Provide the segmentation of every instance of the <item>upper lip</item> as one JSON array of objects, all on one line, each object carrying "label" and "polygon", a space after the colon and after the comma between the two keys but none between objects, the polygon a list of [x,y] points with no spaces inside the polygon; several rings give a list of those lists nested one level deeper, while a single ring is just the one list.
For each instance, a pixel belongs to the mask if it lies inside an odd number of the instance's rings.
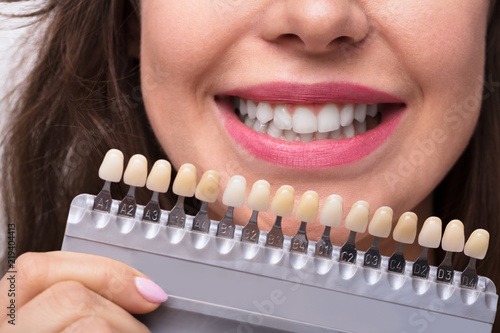
[{"label": "upper lip", "polygon": [[307,84],[286,82],[271,82],[242,88],[238,88],[225,92],[221,95],[237,96],[243,99],[251,100],[259,102],[284,103],[301,104],[326,103],[351,103],[360,104],[405,103],[400,99],[385,92],[356,84],[341,82],[327,82],[311,84]]}]

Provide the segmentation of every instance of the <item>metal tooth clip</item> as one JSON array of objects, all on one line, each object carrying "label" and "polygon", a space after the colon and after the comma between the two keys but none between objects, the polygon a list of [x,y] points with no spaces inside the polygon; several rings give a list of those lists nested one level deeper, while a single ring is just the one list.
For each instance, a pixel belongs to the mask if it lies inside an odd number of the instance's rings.
[{"label": "metal tooth clip", "polygon": [[124,158],[122,152],[116,149],[110,149],[106,154],[100,167],[99,172],[99,177],[105,181],[105,183],[100,193],[96,196],[94,201],[93,210],[97,210],[109,213],[111,208],[112,199],[110,191],[111,182],[120,182],[122,176],[123,170],[123,164]]},{"label": "metal tooth clip", "polygon": [[294,202],[295,192],[294,188],[288,185],[284,185],[279,188],[274,197],[271,206],[271,212],[276,215],[276,219],[274,224],[272,228],[267,235],[266,242],[266,246],[269,247],[282,248],[284,239],[283,233],[281,229],[281,225],[282,217],[288,217],[292,215],[293,208]]}]

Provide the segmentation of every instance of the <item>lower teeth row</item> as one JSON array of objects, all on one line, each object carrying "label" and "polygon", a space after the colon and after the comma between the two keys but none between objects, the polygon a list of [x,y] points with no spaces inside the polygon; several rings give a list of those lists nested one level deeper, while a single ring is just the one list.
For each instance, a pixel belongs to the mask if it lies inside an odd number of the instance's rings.
[{"label": "lower teeth row", "polygon": [[[259,133],[264,133],[269,135],[274,138],[291,142],[308,142],[316,140],[321,140],[330,139],[337,140],[348,139],[365,133],[376,126],[378,122],[377,117],[373,118],[368,116],[364,122],[359,122],[355,120],[350,125],[343,127],[342,126],[338,129],[334,131],[321,133],[319,132],[302,134],[294,132],[293,130],[282,130],[276,127],[273,121],[263,124],[258,119],[252,119],[247,115],[243,116],[237,112],[241,121],[248,127]],[[368,127],[367,125],[368,121],[372,123]]]}]

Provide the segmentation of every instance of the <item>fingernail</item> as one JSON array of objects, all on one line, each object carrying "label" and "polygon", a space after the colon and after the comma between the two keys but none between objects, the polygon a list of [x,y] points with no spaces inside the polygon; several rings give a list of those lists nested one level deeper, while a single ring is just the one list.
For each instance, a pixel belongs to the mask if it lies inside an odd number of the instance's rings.
[{"label": "fingernail", "polygon": [[163,289],[151,280],[146,278],[139,277],[135,277],[135,283],[138,290],[141,295],[146,299],[151,302],[156,303],[161,303],[167,300],[168,296]]}]

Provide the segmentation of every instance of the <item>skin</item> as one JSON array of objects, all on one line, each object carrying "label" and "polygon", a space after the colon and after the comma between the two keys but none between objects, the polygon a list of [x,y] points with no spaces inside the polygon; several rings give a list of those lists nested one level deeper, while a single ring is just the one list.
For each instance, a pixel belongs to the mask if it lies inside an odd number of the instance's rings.
[{"label": "skin", "polygon": [[[314,188],[320,195],[320,205],[332,191],[343,196],[346,211],[355,201],[365,199],[374,208],[384,205],[392,206],[397,217],[406,210],[416,210],[423,220],[431,213],[430,198],[433,189],[448,171],[464,149],[473,131],[479,112],[479,103],[473,104],[481,90],[484,55],[484,39],[488,2],[472,0],[404,0],[392,1],[260,0],[250,1],[228,0],[143,0],[141,34],[130,45],[142,45],[130,53],[141,58],[143,92],[147,113],[157,137],[175,167],[187,162],[195,163],[200,173],[211,168],[220,171],[222,186],[235,174],[245,175],[249,185],[260,178],[271,182],[273,193],[280,185],[289,184],[295,187],[298,199],[303,192]],[[405,101],[407,108],[398,129],[381,148],[352,165],[318,170],[297,170],[257,160],[239,147],[228,134],[221,119],[214,97],[222,91],[278,80],[305,83],[330,81],[334,80],[356,83],[389,93]],[[135,288],[134,277],[145,275],[126,265],[103,257],[64,252],[23,254],[17,261],[17,301],[18,327],[9,326],[5,317],[0,323],[0,332],[55,332],[95,331],[102,332],[148,332],[130,313],[148,313],[160,305],[147,301]],[[275,217],[268,213],[258,215],[261,229],[269,230]],[[227,209],[218,201],[210,206],[211,217],[220,218]],[[298,222],[291,218],[284,220],[284,232],[290,235],[296,232]],[[245,224],[251,212],[242,208],[235,211],[236,222]],[[335,243],[340,244],[346,239],[347,230],[339,228],[333,233]],[[323,227],[316,225],[308,227],[309,238],[317,239]],[[9,290],[8,273],[0,282],[0,290]],[[360,244],[366,248],[370,237],[359,235]],[[8,294],[1,292],[0,304],[9,304]],[[420,146],[416,143],[431,139],[432,146]],[[386,251],[393,250],[395,243],[384,243]]]},{"label": "skin", "polygon": [[[432,212],[430,196],[432,191],[449,170],[467,145],[478,118],[484,66],[484,40],[489,2],[468,0],[422,1],[314,1],[310,0],[292,1],[203,1],[191,0],[183,1],[147,0],[142,2],[142,28],[140,52],[144,98],[147,112],[155,134],[175,167],[187,162],[196,164],[199,174],[211,168],[220,171],[222,189],[230,176],[237,174],[245,176],[249,185],[260,178],[271,182],[272,196],[279,186],[289,184],[296,188],[296,204],[305,191],[313,189],[320,193],[320,205],[329,194],[339,194],[344,198],[345,216],[354,202],[364,199],[371,204],[372,210],[384,205],[392,207],[396,221],[403,212],[412,210],[418,213],[422,223]],[[407,108],[397,129],[384,145],[366,157],[349,165],[317,169],[295,169],[266,162],[255,158],[239,146],[226,131],[215,97],[223,92],[252,85],[277,81],[304,83],[328,82],[333,79],[338,82],[351,82],[386,92],[403,100]],[[220,199],[209,207],[213,219],[222,218],[226,209]],[[298,228],[298,221],[294,217],[284,220],[284,234],[293,235]],[[259,215],[260,229],[270,230],[275,217],[268,213]],[[251,213],[246,207],[234,211],[237,223],[245,225]],[[349,231],[342,227],[332,234],[335,243],[343,244]],[[316,240],[324,228],[318,224],[308,226],[308,236]],[[390,254],[397,245],[389,239],[382,243],[383,253]],[[369,246],[371,239],[367,234],[358,236],[362,249]],[[418,244],[413,250],[412,258],[418,251]]]}]

